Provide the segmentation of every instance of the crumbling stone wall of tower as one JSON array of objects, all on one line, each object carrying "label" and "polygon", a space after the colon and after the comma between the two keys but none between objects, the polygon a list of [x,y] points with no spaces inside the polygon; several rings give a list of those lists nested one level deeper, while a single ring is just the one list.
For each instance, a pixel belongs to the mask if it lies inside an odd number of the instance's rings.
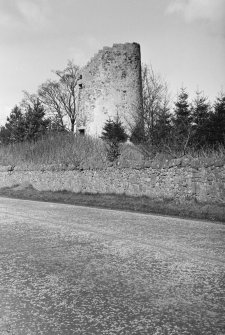
[{"label": "crumbling stone wall of tower", "polygon": [[140,45],[136,43],[127,43],[123,44],[114,44],[113,47],[105,47],[96,54],[81,71],[79,102],[79,116],[77,126],[78,128],[84,128],[88,134],[96,135],[100,135],[106,120],[110,119],[114,119],[118,116],[123,123],[128,132],[136,117],[136,114],[142,110],[142,92],[141,69],[141,62]]}]

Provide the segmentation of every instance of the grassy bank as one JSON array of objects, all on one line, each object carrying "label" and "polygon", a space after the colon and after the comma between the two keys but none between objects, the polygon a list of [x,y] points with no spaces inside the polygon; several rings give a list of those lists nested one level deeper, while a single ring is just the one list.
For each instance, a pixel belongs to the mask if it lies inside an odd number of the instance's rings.
[{"label": "grassy bank", "polygon": [[24,142],[12,144],[5,146],[0,146],[0,165],[27,166],[61,164],[79,166],[83,164],[92,164],[94,166],[104,165],[106,161],[106,152],[104,144],[100,139],[86,136],[79,136],[69,133],[56,133],[47,135],[34,142]]},{"label": "grassy bank", "polygon": [[184,203],[178,203],[171,199],[154,199],[144,196],[134,197],[123,194],[120,195],[116,194],[101,194],[79,193],[75,193],[67,191],[59,191],[55,192],[49,191],[39,191],[35,189],[30,185],[25,186],[15,185],[16,186],[1,188],[0,191],[0,196],[18,198],[23,199],[62,203],[76,205],[88,206],[120,210],[125,210],[146,213],[151,213],[199,219],[203,219],[216,221],[225,222],[225,208],[223,205],[215,204],[199,203],[192,200],[188,200]]},{"label": "grassy bank", "polygon": [[[55,134],[49,134],[35,142],[27,142],[17,143],[5,146],[0,145],[0,165],[7,165],[31,168],[43,165],[59,165],[72,166],[76,168],[91,169],[100,169],[113,164],[107,160],[107,145],[99,138],[95,138],[87,136],[81,136],[69,133],[57,133]],[[176,152],[172,150],[158,150],[157,148],[146,145],[144,146],[137,146],[126,143],[120,146],[120,155],[118,159],[114,164],[128,167],[145,166],[145,162],[152,162],[159,163],[181,157],[190,161],[194,160],[200,164],[211,164],[216,161],[221,159],[225,161],[225,148],[221,147],[216,150],[211,149],[195,151],[194,149],[188,151],[184,156],[182,152]]]}]

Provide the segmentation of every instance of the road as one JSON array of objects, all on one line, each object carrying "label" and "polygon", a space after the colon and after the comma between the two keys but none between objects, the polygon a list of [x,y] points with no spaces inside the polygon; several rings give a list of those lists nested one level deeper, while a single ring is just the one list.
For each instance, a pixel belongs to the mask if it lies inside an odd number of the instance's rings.
[{"label": "road", "polygon": [[209,335],[225,335],[225,225],[208,222],[116,211],[59,204],[0,198],[0,335],[23,335],[62,335],[78,334],[87,335],[141,334],[158,335]]}]

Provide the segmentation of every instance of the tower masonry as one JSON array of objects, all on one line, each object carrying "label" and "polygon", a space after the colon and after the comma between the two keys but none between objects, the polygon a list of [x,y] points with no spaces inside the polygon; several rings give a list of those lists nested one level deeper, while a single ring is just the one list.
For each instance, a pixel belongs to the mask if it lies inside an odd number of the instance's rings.
[{"label": "tower masonry", "polygon": [[128,133],[130,130],[138,113],[142,110],[142,92],[141,69],[141,60],[140,45],[136,43],[126,43],[124,44],[115,44],[111,47],[105,47],[96,54],[81,70],[81,74],[79,84],[79,108],[77,129],[91,135],[95,135],[99,136],[107,119],[115,120],[118,116]]}]

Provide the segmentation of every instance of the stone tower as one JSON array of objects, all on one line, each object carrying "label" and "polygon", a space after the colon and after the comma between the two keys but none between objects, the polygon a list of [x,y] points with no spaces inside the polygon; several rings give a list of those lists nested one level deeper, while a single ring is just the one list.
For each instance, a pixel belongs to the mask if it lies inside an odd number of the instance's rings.
[{"label": "stone tower", "polygon": [[100,135],[106,120],[110,119],[115,120],[118,116],[128,132],[133,123],[136,116],[142,109],[142,92],[141,69],[141,62],[140,45],[136,43],[126,43],[124,44],[114,44],[113,47],[105,47],[101,50],[90,60],[86,66],[82,68],[79,86],[79,116],[77,126],[80,131],[93,135]]}]

